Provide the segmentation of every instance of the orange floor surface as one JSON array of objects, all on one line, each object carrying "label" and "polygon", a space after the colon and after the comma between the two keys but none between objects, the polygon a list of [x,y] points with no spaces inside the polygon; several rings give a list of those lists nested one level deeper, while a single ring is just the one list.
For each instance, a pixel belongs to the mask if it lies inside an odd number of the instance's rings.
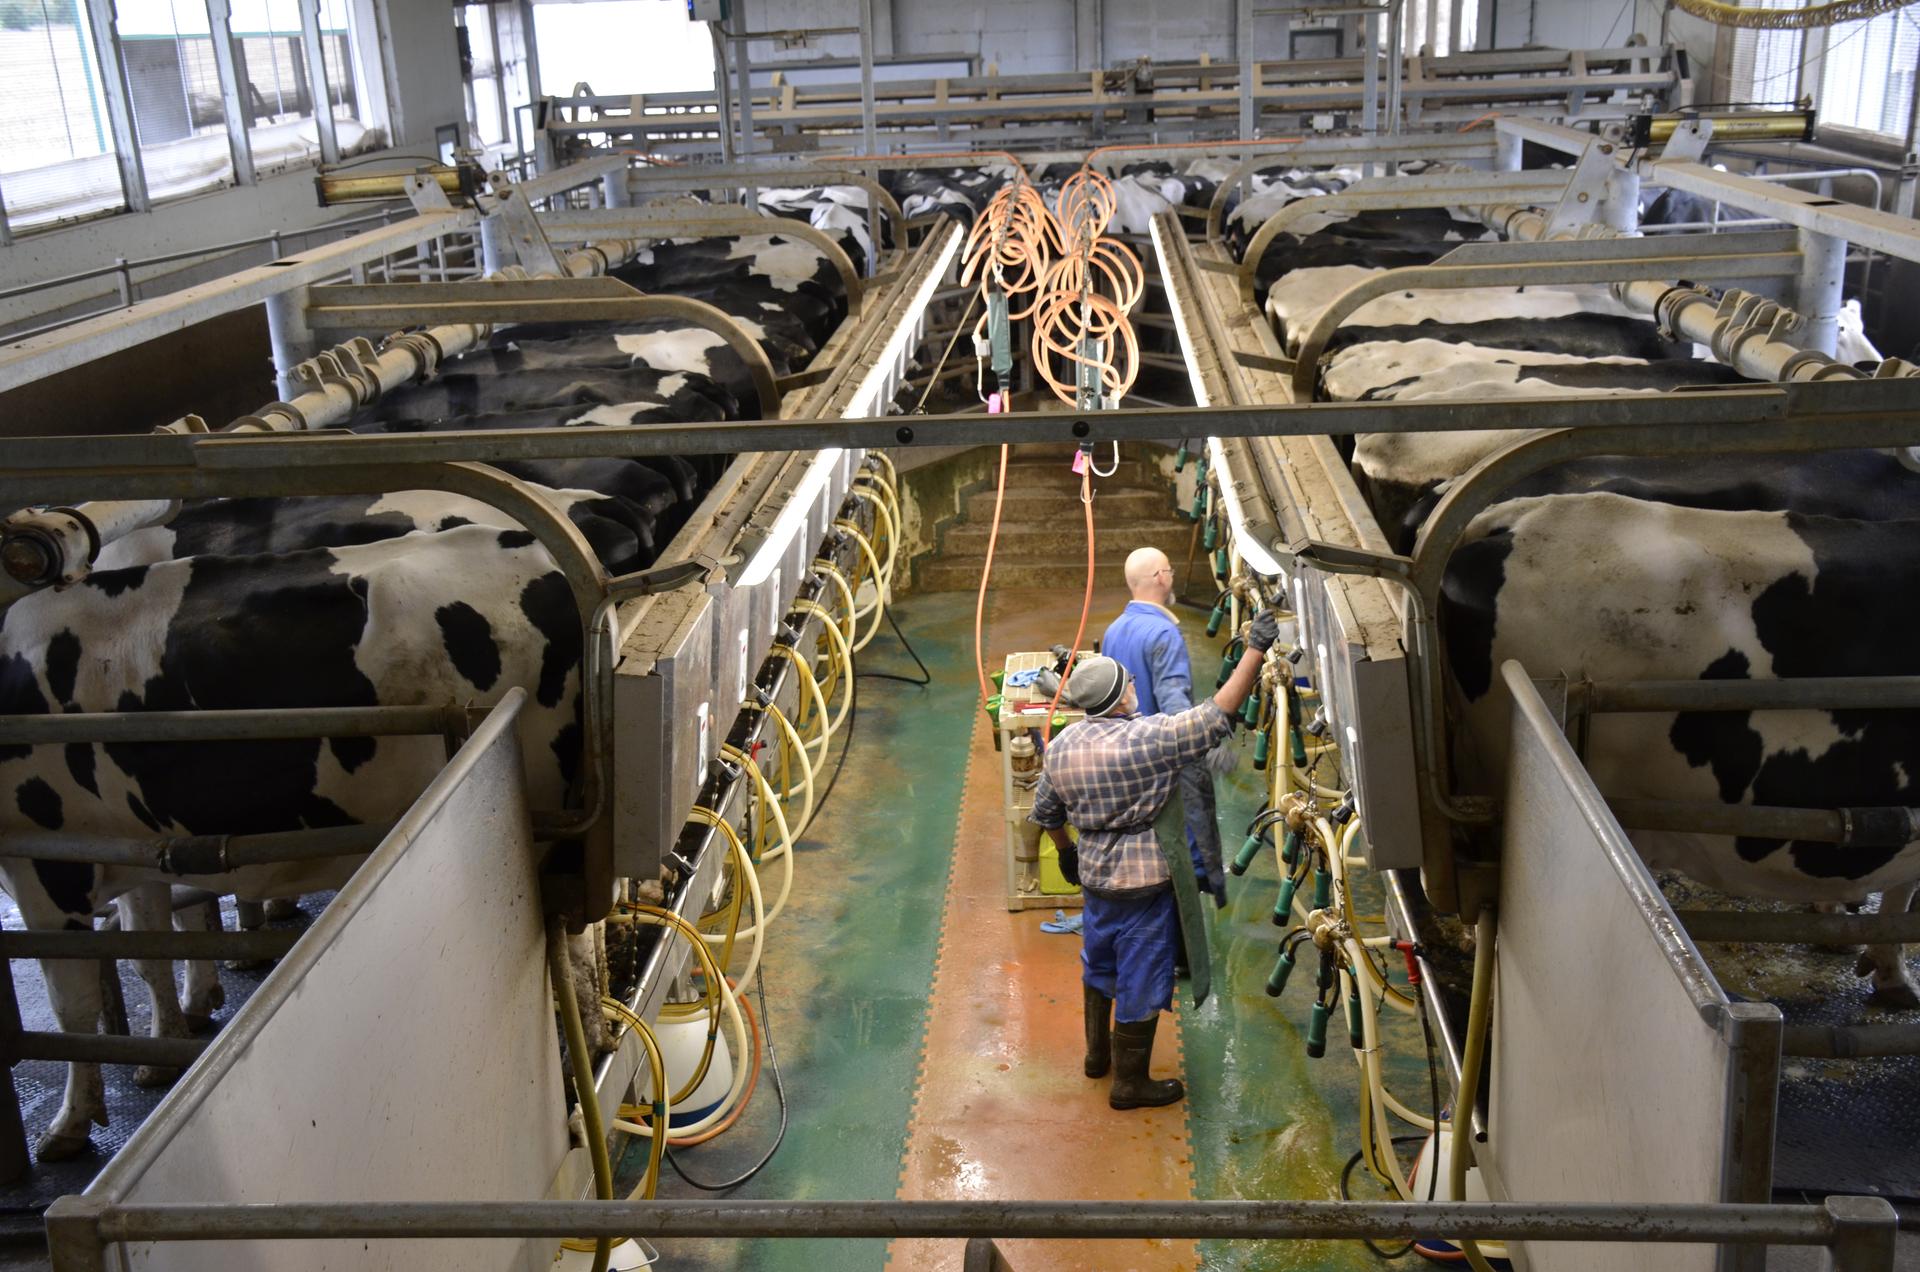
[{"label": "orange floor surface", "polygon": [[[1194,1195],[1185,1103],[1158,1110],[1112,1111],[1106,1104],[1109,1079],[1089,1080],[1082,1073],[1084,1046],[1077,936],[1041,933],[1051,910],[1008,912],[1000,763],[982,719],[976,721],[945,909],[918,1089],[898,1195],[901,1199],[1187,1199]],[[1021,1272],[1086,1269],[1147,1272],[1196,1267],[1197,1256],[1191,1241],[1003,1241],[1003,1254]],[[1044,648],[1070,639],[1081,608],[1077,587],[1052,592],[1000,592],[991,598],[986,667],[992,672],[1010,651]],[[958,1268],[957,1243],[902,1240],[891,1247],[889,1268],[913,1271]],[[1157,1077],[1181,1072],[1178,1022],[1170,1013],[1162,1017],[1153,1070]],[[1097,590],[1083,647],[1089,646],[1127,601],[1123,591]]]}]

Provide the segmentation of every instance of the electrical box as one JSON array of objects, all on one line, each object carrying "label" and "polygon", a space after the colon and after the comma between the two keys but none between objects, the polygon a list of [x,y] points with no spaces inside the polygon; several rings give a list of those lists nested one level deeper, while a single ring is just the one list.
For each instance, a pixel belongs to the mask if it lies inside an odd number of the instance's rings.
[{"label": "electrical box", "polygon": [[689,19],[693,21],[710,22],[724,22],[731,17],[728,0],[687,0],[687,8]]}]

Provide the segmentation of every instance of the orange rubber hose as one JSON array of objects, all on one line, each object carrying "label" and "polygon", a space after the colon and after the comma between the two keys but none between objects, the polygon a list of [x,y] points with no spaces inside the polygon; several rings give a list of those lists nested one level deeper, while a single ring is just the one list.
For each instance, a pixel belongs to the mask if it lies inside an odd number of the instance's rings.
[{"label": "orange rubber hose", "polygon": [[974,637],[977,670],[983,709],[992,697],[991,686],[984,665],[983,624],[984,607],[1002,513],[1010,445],[1003,443],[1001,447],[992,524],[976,602]]},{"label": "orange rubber hose", "polygon": [[1078,654],[1089,617],[1095,577],[1095,536],[1092,510],[1091,469],[1090,464],[1082,468],[1081,496],[1084,510],[1087,547],[1087,569],[1082,611],[1077,629],[1069,650],[1067,665],[1042,723],[1043,744],[1051,740],[1054,715]]}]

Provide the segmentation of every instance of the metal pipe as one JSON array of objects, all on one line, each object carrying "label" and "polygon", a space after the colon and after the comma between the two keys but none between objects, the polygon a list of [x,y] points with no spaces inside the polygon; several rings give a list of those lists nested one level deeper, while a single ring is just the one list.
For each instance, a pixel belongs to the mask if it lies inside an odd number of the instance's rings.
[{"label": "metal pipe", "polygon": [[1920,676],[1890,676],[1882,677],[1807,677],[1747,680],[1598,681],[1585,684],[1587,710],[1597,713],[1824,709],[1835,710],[1906,709],[1920,707]]},{"label": "metal pipe", "polygon": [[47,745],[77,743],[128,743],[399,736],[465,733],[470,721],[465,707],[388,706],[374,707],[135,712],[0,716],[0,745]]},{"label": "metal pipe", "polygon": [[[1718,358],[1748,377],[1768,381],[1863,378],[1863,373],[1832,358],[1838,306],[1833,257],[1825,251],[1835,240],[1810,235],[1797,229],[1795,238],[1803,259],[1796,275],[1804,282],[1812,272],[1820,303],[1833,302],[1826,321],[1826,344],[1817,348],[1819,323],[1763,297],[1735,289],[1717,295],[1705,289],[1666,281],[1643,280],[1614,283],[1613,294],[1630,308],[1655,317],[1675,335],[1709,346]],[[1482,220],[1515,241],[1540,241],[1546,232],[1548,217],[1535,209],[1509,204],[1480,209]]]},{"label": "metal pipe", "polygon": [[1806,346],[1831,357],[1837,349],[1838,316],[1843,303],[1843,283],[1848,245],[1847,240],[1802,227],[1795,229],[1803,262],[1793,288],[1794,306],[1802,317],[1800,337]]},{"label": "metal pipe", "polygon": [[[392,336],[378,349],[362,338],[309,357],[315,341],[307,314],[308,296],[305,287],[270,295],[265,302],[281,399],[234,425],[233,432],[307,431],[343,423],[363,407],[397,387],[431,375],[443,360],[473,347],[491,335],[490,322],[450,323]],[[135,530],[167,521],[177,510],[177,503],[155,501],[140,503],[91,501],[69,508],[20,512],[0,523],[0,567],[14,580],[31,588],[76,581],[87,574],[102,547]],[[636,241],[612,240],[575,251],[562,260],[562,273],[569,278],[597,277],[638,250]],[[157,432],[191,432],[203,427],[182,419]]]},{"label": "metal pipe", "polygon": [[1623,826],[1645,830],[1678,831],[1824,843],[1840,846],[1902,847],[1920,838],[1920,809],[1901,806],[1835,808],[1828,809],[1621,798],[1607,801]]},{"label": "metal pipe", "polygon": [[1783,1056],[1831,1059],[1855,1059],[1920,1056],[1920,1024],[1894,1024],[1831,1026],[1789,1024],[1784,1027],[1781,1048]]},{"label": "metal pipe", "polygon": [[1720,943],[1837,945],[1920,942],[1920,912],[1862,915],[1807,912],[1680,910],[1674,913],[1694,941]]},{"label": "metal pipe", "polygon": [[[862,1238],[898,1237],[1071,1239],[1148,1237],[1286,1240],[1424,1237],[1436,1232],[1473,1231],[1487,1238],[1677,1243],[1826,1245],[1838,1226],[1822,1207],[1789,1205],[1271,1201],[862,1201],[645,1200],[616,1202],[552,1201],[287,1203],[271,1205],[160,1203],[109,1206],[97,1219],[97,1235],[106,1242],[278,1239],[576,1236]],[[1897,1222],[1890,1204],[1873,1197],[1890,1225]]]},{"label": "metal pipe", "polygon": [[287,953],[305,932],[297,930],[266,930],[223,932],[201,931],[8,931],[0,932],[0,957],[11,959],[71,960],[130,959],[200,960],[277,958]]},{"label": "metal pipe", "polygon": [[146,1065],[183,1069],[195,1062],[211,1040],[32,1031],[23,1031],[12,1040],[9,1059],[65,1062]]},{"label": "metal pipe", "polygon": [[248,835],[161,836],[145,839],[119,838],[37,830],[10,831],[0,835],[0,855],[43,861],[62,861],[150,869],[177,875],[219,874],[254,866],[363,854],[374,850],[392,827],[384,825],[354,825]]}]

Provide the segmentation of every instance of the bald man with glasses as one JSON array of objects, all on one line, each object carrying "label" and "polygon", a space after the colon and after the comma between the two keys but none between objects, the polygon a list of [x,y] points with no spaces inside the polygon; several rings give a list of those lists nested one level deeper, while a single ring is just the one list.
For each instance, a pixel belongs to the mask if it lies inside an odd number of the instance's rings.
[{"label": "bald man with glasses", "polygon": [[[1174,594],[1174,572],[1168,557],[1157,548],[1145,547],[1132,551],[1125,564],[1125,576],[1132,600],[1104,632],[1099,650],[1125,667],[1138,694],[1138,710],[1141,715],[1178,714],[1194,706],[1190,657],[1172,605]],[[1223,867],[1213,775],[1206,761],[1190,763],[1180,771],[1178,784],[1183,803],[1189,846],[1198,885],[1212,894],[1218,908],[1226,905],[1226,873]]]}]

